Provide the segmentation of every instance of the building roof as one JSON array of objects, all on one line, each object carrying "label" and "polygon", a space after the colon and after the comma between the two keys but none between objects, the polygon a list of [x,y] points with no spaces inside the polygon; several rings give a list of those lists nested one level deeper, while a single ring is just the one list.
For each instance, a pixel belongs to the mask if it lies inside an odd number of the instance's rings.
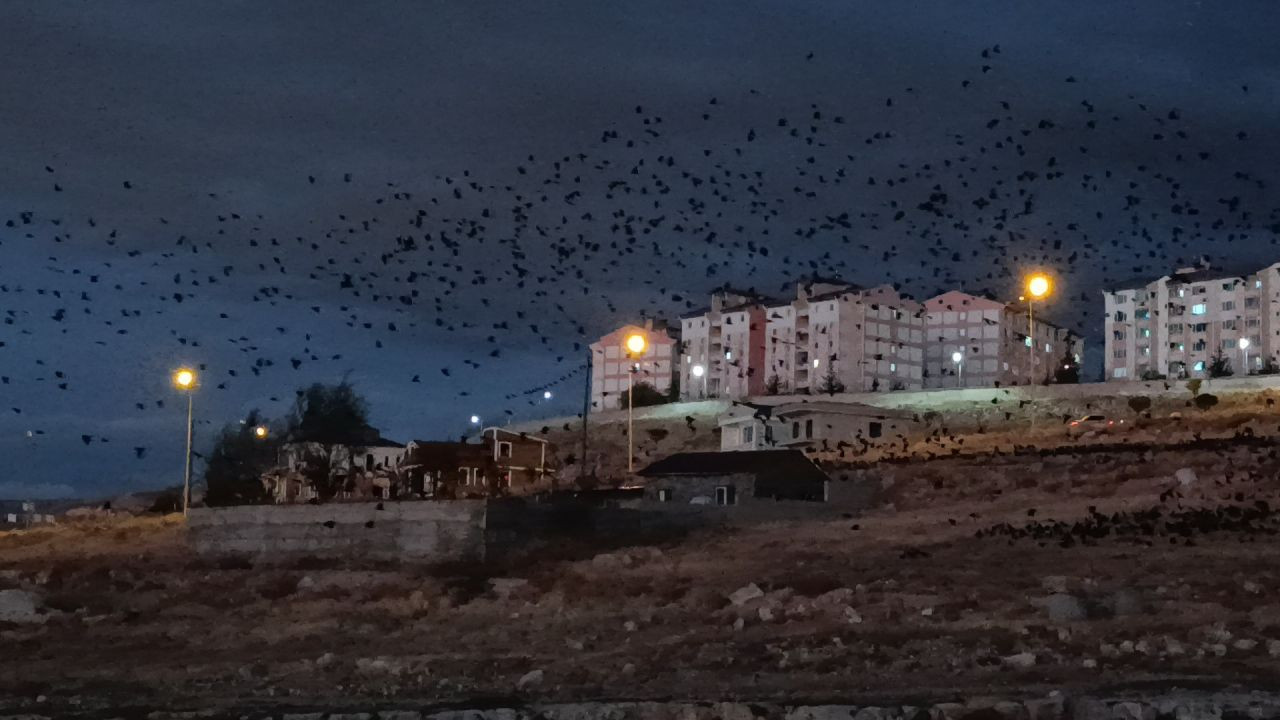
[{"label": "building roof", "polygon": [[705,476],[744,474],[755,475],[758,480],[770,480],[790,482],[815,481],[827,481],[829,477],[801,451],[788,449],[728,452],[694,452],[678,453],[659,460],[641,470],[638,474],[644,477]]},{"label": "building roof", "polygon": [[1208,266],[1206,265],[1180,268],[1160,275],[1147,275],[1128,278],[1122,281],[1106,284],[1110,289],[1103,292],[1113,292],[1121,290],[1138,289],[1163,279],[1179,283],[1190,283],[1228,279],[1241,279],[1257,273],[1261,268],[1237,264],[1232,267]]}]

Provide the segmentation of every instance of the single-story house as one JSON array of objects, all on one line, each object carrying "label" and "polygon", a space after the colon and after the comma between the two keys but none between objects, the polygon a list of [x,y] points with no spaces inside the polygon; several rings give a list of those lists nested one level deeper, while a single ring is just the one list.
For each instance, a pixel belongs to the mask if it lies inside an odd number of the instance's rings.
[{"label": "single-story house", "polygon": [[690,452],[671,455],[644,468],[638,474],[646,480],[644,489],[646,501],[726,506],[783,500],[810,501],[826,501],[830,478],[801,451],[790,449],[731,452]]},{"label": "single-story house", "polygon": [[753,403],[737,403],[719,418],[722,452],[732,452],[779,448],[791,448],[807,450],[834,450],[847,446],[856,454],[875,446],[898,441],[917,426],[912,412],[854,403],[815,400],[806,402],[789,402],[772,405]]}]

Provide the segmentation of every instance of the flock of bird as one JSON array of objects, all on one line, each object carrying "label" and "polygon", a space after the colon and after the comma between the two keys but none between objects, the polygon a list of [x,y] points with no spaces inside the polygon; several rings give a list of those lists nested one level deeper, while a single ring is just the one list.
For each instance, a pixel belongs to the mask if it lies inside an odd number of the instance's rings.
[{"label": "flock of bird", "polygon": [[[396,377],[373,368],[385,394],[418,394],[433,405],[490,404],[493,415],[524,412],[551,388],[577,396],[587,344],[617,325],[646,315],[671,317],[700,307],[713,287],[726,283],[779,293],[804,276],[842,277],[866,285],[888,282],[919,299],[951,287],[1011,300],[1024,268],[1049,267],[1064,290],[1048,311],[1086,335],[1098,332],[1098,287],[1121,276],[1161,272],[1246,239],[1275,246],[1280,220],[1266,177],[1255,167],[1233,169],[1221,158],[1247,157],[1252,140],[1245,131],[1222,131],[1188,111],[1095,86],[1086,78],[1056,78],[1060,107],[1022,106],[998,79],[1013,59],[998,45],[974,50],[973,65],[952,70],[958,100],[911,87],[854,107],[776,106],[761,92],[708,97],[698,106],[663,109],[635,103],[584,143],[553,155],[513,158],[505,173],[449,172],[415,185],[299,170],[295,192],[324,191],[326,199],[306,227],[281,227],[266,213],[236,207],[224,192],[205,192],[200,203],[218,208],[202,223],[155,217],[146,228],[64,207],[61,213],[21,210],[0,218],[0,399],[17,386],[42,386],[48,403],[72,407],[105,383],[74,374],[41,348],[68,334],[80,339],[109,379],[140,344],[203,359],[204,390],[287,403],[294,386],[337,377],[368,359],[412,353],[412,369]],[[40,171],[51,208],[76,181],[75,169],[49,165]],[[148,177],[121,177],[113,191],[123,207],[155,187]],[[87,420],[68,432],[90,447],[112,439]],[[135,413],[165,411],[165,396],[136,394],[130,405]],[[288,318],[250,337],[244,315]],[[907,132],[921,113],[935,116],[933,131]],[[12,268],[29,266],[34,249],[42,272],[15,277]],[[41,416],[35,408],[8,403],[7,414]],[[145,458],[148,442],[129,437],[135,458]],[[48,431],[37,420],[23,427],[34,435]]]}]

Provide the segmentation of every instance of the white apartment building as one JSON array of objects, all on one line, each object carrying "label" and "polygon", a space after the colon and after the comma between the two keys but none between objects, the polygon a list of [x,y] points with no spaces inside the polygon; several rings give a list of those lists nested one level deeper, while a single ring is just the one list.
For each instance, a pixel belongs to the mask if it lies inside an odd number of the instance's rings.
[{"label": "white apartment building", "polygon": [[786,303],[744,293],[720,292],[713,296],[712,310],[684,318],[681,325],[681,399],[712,397],[740,398],[765,394],[768,387],[775,385],[778,393],[818,393],[830,368],[847,392],[880,391],[922,388],[924,327],[921,305],[899,295],[890,286],[862,289],[843,282],[815,281],[798,284],[796,299]]},{"label": "white apartment building", "polygon": [[[1243,367],[1252,374],[1274,362],[1280,347],[1280,262],[1253,272],[1234,272],[1204,267],[1188,267],[1157,278],[1137,279],[1118,284],[1115,290],[1104,291],[1106,316],[1104,330],[1105,354],[1105,376],[1107,380],[1138,380],[1157,377],[1208,377],[1211,360],[1220,350],[1237,375]],[[1247,340],[1247,347],[1241,347],[1241,339]]]},{"label": "white apartment building", "polygon": [[[925,369],[927,388],[994,387],[1043,383],[1052,379],[1063,360],[1069,356],[1079,365],[1083,359],[1083,340],[1070,331],[1034,315],[1029,320],[1026,306],[1008,304],[958,291],[949,291],[924,302],[927,333]],[[1028,338],[1028,320],[1034,324],[1034,338]],[[959,352],[959,363],[954,359]]]},{"label": "white apartment building", "polygon": [[710,309],[681,318],[679,375],[681,400],[727,397],[736,399],[762,394],[764,390],[765,326],[766,307],[773,302],[750,291],[739,291],[726,288],[713,292]]},{"label": "white apartment building", "polygon": [[900,296],[891,286],[862,289],[847,283],[828,281],[799,282],[795,301],[768,308],[766,330],[765,387],[776,384],[778,393],[819,393],[829,372],[849,392],[867,392],[922,388],[924,327],[920,304]]},{"label": "white apartment building", "polygon": [[[650,319],[643,326],[626,325],[604,336],[590,345],[592,361],[591,392],[591,411],[614,410],[623,407],[622,400],[633,383],[647,383],[664,395],[670,392],[676,355],[676,342],[663,327],[656,328]],[[624,346],[627,338],[633,334],[640,334],[646,338],[646,350],[638,356],[633,356]]]}]

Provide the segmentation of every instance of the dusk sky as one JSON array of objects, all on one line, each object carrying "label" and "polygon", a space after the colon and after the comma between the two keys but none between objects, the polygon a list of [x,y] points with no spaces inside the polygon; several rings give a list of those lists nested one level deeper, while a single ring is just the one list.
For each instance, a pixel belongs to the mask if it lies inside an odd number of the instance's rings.
[{"label": "dusk sky", "polygon": [[41,1],[0,3],[0,149],[0,456],[9,462],[0,497],[101,496],[180,483],[186,407],[168,377],[182,363],[202,367],[203,386],[196,395],[197,451],[206,450],[215,430],[255,409],[281,416],[300,385],[349,377],[370,401],[375,424],[396,441],[457,436],[474,412],[491,424],[580,411],[585,345],[623,322],[687,313],[723,282],[785,296],[796,279],[816,273],[870,286],[888,281],[919,300],[952,287],[1012,300],[1027,268],[1049,269],[1059,288],[1044,314],[1084,334],[1088,377],[1101,372],[1101,289],[1110,280],[1165,272],[1203,256],[1224,267],[1257,267],[1280,260],[1279,139],[1280,7],[1273,2],[855,2],[229,3],[94,3]]}]

